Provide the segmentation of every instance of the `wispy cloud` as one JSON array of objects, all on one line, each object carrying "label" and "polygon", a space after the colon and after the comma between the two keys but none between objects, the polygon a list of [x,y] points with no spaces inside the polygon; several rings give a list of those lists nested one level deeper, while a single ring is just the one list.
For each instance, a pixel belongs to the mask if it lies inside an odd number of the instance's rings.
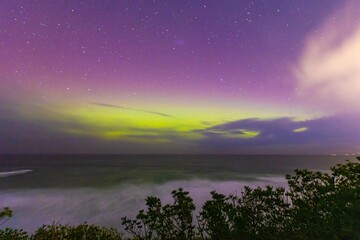
[{"label": "wispy cloud", "polygon": [[304,49],[299,62],[296,72],[298,80],[300,93],[314,103],[315,101],[320,105],[329,107],[334,110],[339,111],[349,110],[353,111],[360,106],[360,22],[360,16],[358,10],[360,7],[360,1],[347,1],[342,9],[335,12],[317,29],[307,37]]},{"label": "wispy cloud", "polygon": [[164,117],[173,118],[177,118],[173,116],[172,115],[159,112],[146,110],[142,109],[130,108],[118,105],[109,104],[105,103],[94,102],[90,102],[90,104],[103,107],[111,108],[115,108],[125,110],[141,112],[145,113],[152,114]]}]

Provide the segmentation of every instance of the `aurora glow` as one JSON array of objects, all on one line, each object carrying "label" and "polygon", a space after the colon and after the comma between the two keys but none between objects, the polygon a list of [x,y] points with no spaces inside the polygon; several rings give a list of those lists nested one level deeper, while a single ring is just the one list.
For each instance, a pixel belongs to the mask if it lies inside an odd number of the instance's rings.
[{"label": "aurora glow", "polygon": [[5,0],[0,2],[0,153],[337,153],[358,152],[360,145],[360,5],[357,0],[301,1],[120,1],[37,1]]}]

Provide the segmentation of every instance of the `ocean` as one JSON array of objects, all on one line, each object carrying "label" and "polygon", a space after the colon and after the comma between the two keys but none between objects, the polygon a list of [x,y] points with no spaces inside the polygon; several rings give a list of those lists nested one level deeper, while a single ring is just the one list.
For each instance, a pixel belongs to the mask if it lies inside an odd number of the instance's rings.
[{"label": "ocean", "polygon": [[77,224],[87,222],[121,229],[121,217],[125,216],[134,217],[140,209],[145,208],[145,198],[150,195],[157,196],[165,203],[171,203],[171,191],[180,187],[189,192],[199,210],[202,204],[210,198],[210,191],[214,190],[226,194],[240,194],[244,186],[261,187],[268,185],[279,187],[286,187],[285,174],[291,174],[295,168],[325,171],[329,171],[330,167],[349,158],[344,156],[280,155],[1,155],[0,160],[0,207],[10,207],[15,215],[4,224],[0,228],[9,227],[20,228],[31,232],[41,225],[54,223],[71,224]]}]

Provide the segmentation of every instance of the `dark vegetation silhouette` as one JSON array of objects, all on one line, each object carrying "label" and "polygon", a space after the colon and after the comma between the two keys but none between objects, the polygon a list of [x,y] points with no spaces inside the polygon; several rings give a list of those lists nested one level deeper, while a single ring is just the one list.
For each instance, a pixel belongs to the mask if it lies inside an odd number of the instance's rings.
[{"label": "dark vegetation silhouette", "polygon": [[[151,196],[146,199],[146,209],[139,211],[135,219],[122,218],[122,224],[131,237],[127,238],[114,229],[101,227],[94,225],[82,224],[77,226],[61,225],[45,225],[39,228],[32,235],[20,230],[6,228],[0,231],[0,239],[23,240],[43,240],[47,239],[54,240],[85,240],[120,239],[157,240],[174,239],[179,240],[202,239],[256,240],[261,239],[308,239],[345,240],[360,239],[360,162],[346,162],[332,167],[330,173],[305,170],[295,170],[295,174],[286,176],[288,183],[287,189],[270,187],[253,189],[246,186],[240,195],[225,195],[215,192],[211,192],[212,198],[205,203],[199,213],[195,216],[195,205],[189,193],[180,188],[172,192],[173,203],[163,205],[159,198]],[[6,208],[0,214],[0,220],[4,220],[12,215],[11,209]]]}]

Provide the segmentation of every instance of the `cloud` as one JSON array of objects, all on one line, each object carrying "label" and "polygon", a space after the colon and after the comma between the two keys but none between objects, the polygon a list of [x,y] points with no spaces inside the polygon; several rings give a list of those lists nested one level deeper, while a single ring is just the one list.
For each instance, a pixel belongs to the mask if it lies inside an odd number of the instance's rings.
[{"label": "cloud", "polygon": [[174,116],[167,114],[159,112],[154,111],[150,111],[141,109],[130,108],[118,105],[108,104],[106,103],[90,102],[90,104],[98,106],[110,108],[114,108],[126,110],[133,111],[141,112],[145,113],[152,114],[164,117],[172,118],[176,118]]},{"label": "cloud", "polygon": [[[295,146],[305,149],[302,147],[320,146],[328,152],[338,150],[344,146],[356,150],[360,144],[360,124],[358,121],[359,115],[343,115],[341,116],[331,116],[308,120],[298,120],[291,118],[263,119],[248,119],[240,120],[218,125],[202,130],[197,130],[198,133],[202,133],[204,137],[200,142],[200,145],[208,149],[215,148],[221,151],[221,149],[240,150],[242,147],[245,151],[251,147],[256,150],[257,147],[272,147],[277,146],[284,151],[289,146]],[[250,132],[256,132],[257,134],[247,138],[242,137],[244,129]],[[237,131],[239,137],[235,137]]]},{"label": "cloud", "polygon": [[[62,120],[56,121],[31,121],[24,119],[10,119],[0,118],[0,153],[20,153],[24,154],[35,153],[44,153],[48,154],[59,153],[86,153],[90,154],[103,153],[109,154],[118,153],[179,153],[191,151],[188,144],[183,136],[177,133],[172,131],[153,129],[131,129],[125,128],[120,130],[125,132],[122,136],[113,138],[99,137],[104,134],[104,129],[94,126],[85,126],[77,122],[71,120],[67,121]],[[177,144],[172,144],[173,140]]]},{"label": "cloud", "polygon": [[208,154],[235,153],[290,154],[336,153],[358,152],[360,145],[360,114],[341,114],[309,120],[299,120],[292,118],[261,119],[255,118],[244,119],[210,126],[204,129],[200,128],[187,130],[168,128],[161,128],[145,126],[130,126],[120,120],[115,125],[89,122],[71,116],[55,115],[59,118],[48,119],[44,118],[28,118],[0,107],[0,153],[204,153]]},{"label": "cloud", "polygon": [[336,111],[352,111],[360,106],[360,14],[357,12],[360,7],[360,1],[348,1],[343,8],[333,13],[322,25],[306,38],[305,46],[296,69],[296,74],[298,82],[299,93],[306,99]]},{"label": "cloud", "polygon": [[130,125],[120,119],[114,124],[108,124],[87,122],[72,116],[68,116],[57,112],[51,112],[52,107],[47,106],[40,111],[50,112],[51,118],[41,116],[34,118],[19,113],[16,109],[20,108],[17,104],[9,108],[0,104],[0,153],[108,153],[174,153],[191,152],[189,138],[189,134],[169,128],[159,128],[147,126],[142,126]]}]

